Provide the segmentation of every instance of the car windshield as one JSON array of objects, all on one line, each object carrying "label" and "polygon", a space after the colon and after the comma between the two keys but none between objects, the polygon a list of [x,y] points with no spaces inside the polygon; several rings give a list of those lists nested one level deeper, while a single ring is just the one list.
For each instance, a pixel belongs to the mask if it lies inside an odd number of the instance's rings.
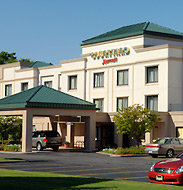
[{"label": "car windshield", "polygon": [[178,155],[177,158],[183,158],[183,153],[182,153]]},{"label": "car windshield", "polygon": [[60,137],[59,133],[54,131],[48,131],[50,132],[45,132],[46,136],[49,137]]},{"label": "car windshield", "polygon": [[164,138],[163,139],[159,139],[154,142],[153,144],[163,144],[168,143],[166,142],[170,139]]}]

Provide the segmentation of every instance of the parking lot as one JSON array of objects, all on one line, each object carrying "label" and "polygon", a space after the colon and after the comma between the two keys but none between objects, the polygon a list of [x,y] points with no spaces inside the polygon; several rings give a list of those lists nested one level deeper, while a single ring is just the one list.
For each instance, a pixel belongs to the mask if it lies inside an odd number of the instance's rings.
[{"label": "parking lot", "polygon": [[135,181],[148,182],[148,171],[150,167],[153,163],[165,158],[160,158],[154,159],[149,156],[135,157],[111,157],[107,155],[104,155],[96,153],[77,152],[67,151],[60,151],[56,152],[45,150],[45,151],[29,153],[0,153],[0,157],[6,157],[21,158],[25,161],[13,162],[0,162],[0,168],[3,169],[19,170],[24,171],[36,171],[57,173],[62,174],[75,175],[79,175],[91,177],[110,179],[127,180]]}]

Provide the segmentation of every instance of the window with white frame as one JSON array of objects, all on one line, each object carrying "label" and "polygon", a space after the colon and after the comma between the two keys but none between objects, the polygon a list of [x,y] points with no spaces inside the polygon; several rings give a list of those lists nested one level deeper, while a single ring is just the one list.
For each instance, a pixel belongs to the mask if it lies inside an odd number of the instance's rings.
[{"label": "window with white frame", "polygon": [[128,85],[128,70],[119,70],[121,71],[117,71],[117,84],[118,86],[123,85]]},{"label": "window with white frame", "polygon": [[28,83],[21,83],[21,91],[23,91],[28,90]]},{"label": "window with white frame", "polygon": [[44,84],[46,86],[52,88],[52,81],[45,81]]},{"label": "window with white frame", "polygon": [[127,108],[128,106],[128,97],[119,97],[121,98],[117,98],[117,112],[118,110],[118,109]]},{"label": "window with white frame", "polygon": [[12,85],[10,84],[6,85],[5,86],[5,96],[9,96],[12,95]]},{"label": "window with white frame", "polygon": [[152,67],[148,67],[146,68],[147,72],[147,81],[146,79],[147,83],[154,83],[158,82],[158,66],[154,66]]},{"label": "window with white frame", "polygon": [[103,112],[104,108],[103,110],[103,105],[104,99],[94,99],[94,101],[92,101],[96,104],[96,108],[99,108],[98,112]]},{"label": "window with white frame", "polygon": [[101,73],[94,73],[94,85],[95,89],[97,87],[104,87],[104,73],[103,72]]},{"label": "window with white frame", "polygon": [[153,95],[155,96],[149,96],[145,97],[147,98],[147,106],[146,106],[149,110],[153,110],[158,111],[158,95]]},{"label": "window with white frame", "polygon": [[75,76],[69,76],[69,90],[73,90],[77,89],[77,75],[73,75]]}]

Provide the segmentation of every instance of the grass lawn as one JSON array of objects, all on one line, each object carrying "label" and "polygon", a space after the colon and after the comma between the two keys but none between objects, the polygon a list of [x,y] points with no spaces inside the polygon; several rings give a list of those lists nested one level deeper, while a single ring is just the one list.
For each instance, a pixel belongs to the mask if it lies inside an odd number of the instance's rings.
[{"label": "grass lawn", "polygon": [[178,190],[183,188],[182,186],[163,185],[146,183],[138,182],[125,181],[113,180],[101,179],[91,178],[80,176],[76,176],[56,174],[52,173],[40,172],[25,172],[21,171],[9,170],[0,169],[0,189],[5,190],[49,190],[57,190],[66,189],[64,190],[73,189],[89,189],[100,190],[104,189],[109,190],[113,189],[118,190],[118,189],[123,190],[155,190],[153,189],[160,190]]}]

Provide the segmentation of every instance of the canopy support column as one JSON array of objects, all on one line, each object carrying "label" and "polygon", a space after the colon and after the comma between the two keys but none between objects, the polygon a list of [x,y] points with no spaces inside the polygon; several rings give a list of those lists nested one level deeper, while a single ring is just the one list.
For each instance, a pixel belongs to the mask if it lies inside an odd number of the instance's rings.
[{"label": "canopy support column", "polygon": [[30,110],[29,112],[27,109],[23,115],[22,130],[22,152],[32,152],[32,122],[33,116],[31,112],[30,114]]}]

